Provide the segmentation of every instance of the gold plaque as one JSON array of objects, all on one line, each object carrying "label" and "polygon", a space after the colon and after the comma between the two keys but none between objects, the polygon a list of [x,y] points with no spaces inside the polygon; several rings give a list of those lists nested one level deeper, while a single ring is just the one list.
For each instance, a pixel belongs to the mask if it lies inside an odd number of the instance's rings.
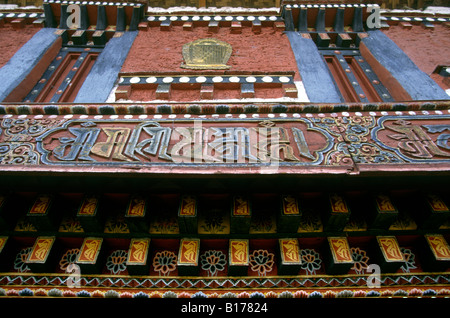
[{"label": "gold plaque", "polygon": [[144,265],[147,261],[148,252],[150,243],[150,238],[144,238],[138,239],[136,238],[131,240],[127,257],[127,265]]},{"label": "gold plaque", "polygon": [[332,253],[333,257],[335,263],[353,263],[353,260],[349,245],[347,239],[344,237],[329,237],[328,239]]},{"label": "gold plaque", "polygon": [[430,195],[427,196],[427,200],[430,206],[434,212],[445,212],[449,211],[449,209],[445,203],[439,196],[430,194]]},{"label": "gold plaque", "polygon": [[51,197],[46,195],[42,195],[38,196],[30,210],[28,214],[31,215],[45,215],[48,211],[51,204]]},{"label": "gold plaque", "polygon": [[247,266],[249,263],[249,245],[248,240],[242,239],[232,239],[231,238],[229,247],[230,265]]},{"label": "gold plaque", "polygon": [[198,239],[182,239],[180,245],[179,254],[178,265],[193,265],[197,266],[198,264],[199,248],[200,244],[200,240]]},{"label": "gold plaque", "polygon": [[181,199],[179,210],[179,216],[196,216],[197,213],[196,198],[192,196],[183,196]]},{"label": "gold plaque", "polygon": [[38,237],[36,240],[31,252],[28,256],[26,263],[45,263],[50,252],[52,246],[55,241],[55,237]]},{"label": "gold plaque", "polygon": [[425,236],[430,247],[431,248],[434,255],[437,260],[450,260],[450,248],[444,237],[441,235],[436,235],[426,235]]},{"label": "gold plaque", "polygon": [[385,236],[381,237],[377,237],[378,243],[380,247],[386,261],[389,262],[404,262],[405,260],[395,237],[393,236]]},{"label": "gold plaque", "polygon": [[381,212],[395,212],[397,211],[388,195],[380,194],[375,197],[375,198],[378,210]]},{"label": "gold plaque", "polygon": [[337,194],[331,194],[330,197],[331,209],[333,213],[347,213],[350,211],[349,210],[345,201],[344,198],[343,198]]},{"label": "gold plaque", "polygon": [[299,249],[298,240],[296,239],[279,239],[280,248],[281,252],[281,256],[283,264],[301,264],[301,258]]},{"label": "gold plaque", "polygon": [[6,244],[6,242],[8,239],[8,237],[6,236],[0,236],[0,253],[1,253]]},{"label": "gold plaque", "polygon": [[233,198],[233,210],[232,212],[233,216],[251,216],[250,203],[248,199],[240,196],[237,196]]},{"label": "gold plaque", "polygon": [[184,45],[182,51],[183,56],[185,63],[181,65],[182,68],[191,69],[228,69],[231,67],[226,65],[232,53],[232,48],[230,44],[213,38],[207,38],[203,39],[199,39]]},{"label": "gold plaque", "polygon": [[286,215],[299,215],[300,213],[299,211],[297,199],[295,197],[287,195],[288,196],[283,196],[282,200],[283,214]]},{"label": "gold plaque", "polygon": [[103,239],[101,238],[85,238],[82,245],[80,253],[78,255],[77,259],[77,263],[91,264],[95,264],[97,260],[97,258],[99,254]]},{"label": "gold plaque", "polygon": [[143,217],[145,216],[146,208],[146,203],[145,199],[140,197],[141,196],[136,196],[132,197],[128,205],[128,208],[126,212],[126,216],[129,217]]},{"label": "gold plaque", "polygon": [[98,204],[98,198],[94,196],[90,197],[89,195],[89,197],[85,197],[77,213],[77,216],[95,216],[97,210]]}]

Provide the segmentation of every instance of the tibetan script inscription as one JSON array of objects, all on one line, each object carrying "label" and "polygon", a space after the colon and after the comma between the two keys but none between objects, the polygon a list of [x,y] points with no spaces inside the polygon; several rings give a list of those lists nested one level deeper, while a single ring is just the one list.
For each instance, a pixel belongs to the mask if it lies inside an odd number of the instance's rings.
[{"label": "tibetan script inscription", "polygon": [[402,254],[397,241],[395,237],[388,236],[390,237],[377,237],[378,242],[386,261],[389,262],[404,261],[404,258]]},{"label": "tibetan script inscription", "polygon": [[179,210],[179,216],[195,216],[197,212],[196,203],[196,198],[192,196],[183,196],[181,199]]},{"label": "tibetan script inscription", "polygon": [[78,167],[157,167],[166,168],[204,165],[234,169],[260,167],[262,172],[267,167],[289,169],[293,167],[336,166],[355,170],[354,165],[450,163],[450,115],[385,115],[381,117],[351,114],[347,116],[321,114],[309,116],[285,114],[287,116],[247,116],[243,118],[235,116],[201,117],[191,120],[175,114],[172,118],[145,119],[140,116],[110,118],[93,116],[49,119],[21,118],[11,115],[0,115],[0,165],[46,165]]},{"label": "tibetan script inscription", "polygon": [[280,239],[279,241],[281,253],[283,264],[297,264],[301,263],[298,241],[297,239]]},{"label": "tibetan script inscription", "polygon": [[141,265],[146,263],[148,254],[148,250],[150,245],[150,239],[148,238],[144,238],[140,239],[132,239],[130,244],[128,253],[127,258],[127,264],[130,265]]},{"label": "tibetan script inscription", "polygon": [[431,208],[434,212],[438,212],[449,211],[449,209],[446,204],[439,196],[430,194],[431,195],[427,195],[427,200]]},{"label": "tibetan script inscription", "polygon": [[330,195],[331,211],[334,213],[347,213],[350,211],[349,210],[345,201],[344,198],[337,194],[332,194]]},{"label": "tibetan script inscription", "polygon": [[180,244],[178,265],[198,265],[199,250],[200,242],[198,239],[182,239]]},{"label": "tibetan script inscription", "polygon": [[126,216],[129,217],[142,217],[145,215],[146,209],[146,203],[145,199],[140,197],[141,196],[133,196],[130,201],[126,212]]},{"label": "tibetan script inscription", "polygon": [[77,263],[94,264],[95,264],[102,244],[102,239],[100,238],[85,238],[79,254],[78,255]]},{"label": "tibetan script inscription", "polygon": [[346,238],[338,237],[332,237],[328,238],[330,245],[330,246],[335,263],[353,263],[353,261],[348,243],[347,239]]},{"label": "tibetan script inscription", "polygon": [[98,205],[98,198],[94,196],[90,197],[86,197],[82,202],[78,211],[77,216],[94,216],[96,213]]},{"label": "tibetan script inscription", "polygon": [[36,240],[31,252],[28,257],[27,262],[28,263],[45,263],[46,260],[50,252],[50,250],[56,238],[52,237],[38,237]]},{"label": "tibetan script inscription", "polygon": [[249,263],[249,249],[248,240],[243,240],[234,239],[230,240],[230,265],[248,265]]},{"label": "tibetan script inscription", "polygon": [[44,215],[48,212],[51,202],[51,197],[46,195],[40,195],[35,201],[29,212],[29,215]]},{"label": "tibetan script inscription", "polygon": [[381,212],[393,212],[397,211],[388,195],[382,194],[378,194],[380,195],[376,195],[375,199],[377,206],[378,210]]},{"label": "tibetan script inscription", "polygon": [[0,253],[1,253],[6,244],[6,243],[8,239],[8,237],[6,236],[0,236]]},{"label": "tibetan script inscription", "polygon": [[310,164],[315,165],[322,163],[325,152],[333,146],[333,138],[325,130],[315,127],[307,120],[300,120],[294,124],[266,124],[258,125],[257,121],[241,123],[237,122],[228,123],[224,122],[194,121],[192,126],[176,122],[168,122],[120,120],[113,121],[101,120],[72,120],[66,122],[62,127],[50,130],[37,138],[37,148],[43,155],[40,159],[46,164],[84,164],[88,165],[109,163],[125,165],[146,163],[159,164],[237,164],[295,163],[302,165]]},{"label": "tibetan script inscription", "polygon": [[426,116],[391,116],[381,117],[379,122],[379,126],[372,132],[374,140],[377,140],[383,147],[394,151],[401,157],[408,161],[415,162],[422,162],[427,160],[440,161],[446,161],[450,159],[450,124],[435,120]]},{"label": "tibetan script inscription", "polygon": [[297,200],[295,197],[291,196],[283,196],[282,198],[283,210],[283,214],[286,215],[298,215],[300,214]]},{"label": "tibetan script inscription", "polygon": [[247,198],[240,196],[235,196],[233,199],[233,211],[232,209],[233,216],[250,216],[251,214],[250,206],[250,202]]},{"label": "tibetan script inscription", "polygon": [[450,260],[450,248],[447,242],[443,236],[441,235],[425,235],[425,236],[430,247],[433,253],[437,260]]}]

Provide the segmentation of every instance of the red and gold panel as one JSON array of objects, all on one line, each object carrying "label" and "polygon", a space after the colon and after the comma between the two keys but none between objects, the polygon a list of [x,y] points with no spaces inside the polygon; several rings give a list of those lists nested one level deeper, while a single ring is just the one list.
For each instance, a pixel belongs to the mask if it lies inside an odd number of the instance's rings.
[{"label": "red and gold panel", "polygon": [[179,210],[179,216],[195,216],[197,212],[196,205],[196,198],[192,196],[183,196],[181,199]]},{"label": "red and gold panel", "polygon": [[331,210],[334,213],[349,213],[349,210],[347,205],[343,197],[337,194],[333,194],[328,198],[330,198]]},{"label": "red and gold panel", "polygon": [[348,263],[353,263],[352,255],[350,249],[347,239],[348,238],[342,237],[329,237],[328,239],[331,250],[335,264]]},{"label": "red and gold panel", "polygon": [[0,194],[0,209],[5,202],[6,200],[6,197]]},{"label": "red and gold panel", "polygon": [[6,236],[0,236],[0,253],[1,253],[5,246],[8,239],[8,237]]},{"label": "red and gold panel", "polygon": [[84,198],[77,213],[77,216],[95,216],[98,206],[99,202],[97,197],[93,196],[89,196],[89,197]]},{"label": "red and gold panel", "polygon": [[279,239],[280,248],[282,263],[285,264],[300,264],[301,262],[298,240],[294,238],[290,239]]},{"label": "red and gold panel", "polygon": [[449,245],[445,239],[442,235],[438,235],[432,234],[434,235],[425,235],[427,241],[436,259],[437,260],[441,261],[442,260],[449,261],[450,259],[450,249]]},{"label": "red and gold panel", "polygon": [[134,196],[136,197],[132,197],[129,203],[127,208],[126,215],[128,217],[143,217],[145,216],[146,204],[145,198],[139,197],[141,196]]},{"label": "red and gold panel", "polygon": [[180,243],[179,253],[178,258],[178,265],[190,265],[197,266],[198,264],[199,253],[200,241],[199,239],[182,239]]},{"label": "red and gold panel", "polygon": [[405,261],[402,253],[398,244],[397,239],[393,236],[378,236],[377,239],[378,243],[386,262],[401,262]]},{"label": "red and gold panel", "polygon": [[230,261],[230,265],[233,266],[247,266],[249,263],[249,241],[244,239],[232,239],[231,238],[229,247]]},{"label": "red and gold panel", "polygon": [[295,197],[288,195],[282,197],[282,211],[284,215],[299,215],[300,213],[297,200]]},{"label": "red and gold panel", "polygon": [[397,211],[391,200],[389,196],[382,194],[380,194],[375,196],[375,199],[378,211],[383,212],[395,212]]},{"label": "red and gold panel", "polygon": [[84,240],[79,255],[78,253],[77,263],[86,264],[95,264],[100,251],[103,240],[102,238],[85,238]]},{"label": "red and gold panel", "polygon": [[128,253],[127,260],[127,265],[142,265],[146,264],[148,255],[148,252],[150,244],[150,238],[135,238],[131,240]]},{"label": "red and gold panel", "polygon": [[250,208],[250,203],[248,199],[242,196],[235,196],[233,199],[233,210],[232,212],[233,216],[249,216],[251,215]]},{"label": "red and gold panel", "polygon": [[35,242],[31,252],[29,254],[26,263],[45,263],[50,253],[50,251],[55,241],[55,237],[38,237]]},{"label": "red and gold panel", "polygon": [[51,203],[52,199],[50,196],[46,195],[39,195],[41,196],[37,197],[28,214],[31,215],[45,215],[49,210]]},{"label": "red and gold panel", "polygon": [[446,204],[439,196],[430,194],[426,196],[427,201],[434,212],[447,212],[450,210],[449,209]]}]

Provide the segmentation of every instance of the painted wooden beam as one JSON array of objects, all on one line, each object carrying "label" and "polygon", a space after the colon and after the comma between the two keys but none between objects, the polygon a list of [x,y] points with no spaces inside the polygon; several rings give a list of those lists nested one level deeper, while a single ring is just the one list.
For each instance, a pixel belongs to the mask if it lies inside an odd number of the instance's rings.
[{"label": "painted wooden beam", "polygon": [[137,31],[130,32],[124,32],[121,36],[117,36],[110,39],[102,52],[97,59],[95,64],[86,79],[83,85],[80,89],[74,102],[77,103],[105,102],[114,86],[117,79],[118,74],[135,38],[137,35]]},{"label": "painted wooden beam", "polygon": [[[46,28],[38,31],[28,42],[24,44],[8,62],[0,70],[0,81],[3,85],[0,85],[0,101],[4,101],[20,84],[24,84],[24,81],[31,76],[30,75],[35,67],[40,65],[38,64],[44,56],[55,44],[55,41],[61,36],[55,32],[56,30],[52,28]],[[24,98],[28,92],[26,88],[24,91],[17,96]],[[29,91],[35,83],[34,81],[28,89]],[[40,74],[38,74],[36,80],[39,78]]]},{"label": "painted wooden beam", "polygon": [[298,68],[304,84],[306,92],[310,101],[314,103],[338,103],[342,102],[342,98],[334,83],[328,68],[319,51],[314,41],[310,38],[306,38],[296,32],[286,32],[297,63]]},{"label": "painted wooden beam", "polygon": [[427,74],[420,70],[418,66],[386,35],[380,30],[368,32],[369,36],[361,40],[361,44],[367,48],[373,56],[398,82],[406,91],[410,95],[413,100],[449,100],[450,96],[435,82]]}]

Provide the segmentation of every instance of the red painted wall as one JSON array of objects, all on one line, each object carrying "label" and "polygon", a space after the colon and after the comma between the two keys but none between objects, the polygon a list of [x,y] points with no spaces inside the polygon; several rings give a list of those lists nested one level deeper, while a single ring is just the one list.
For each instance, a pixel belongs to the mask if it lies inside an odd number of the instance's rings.
[{"label": "red painted wall", "polygon": [[[213,37],[229,43],[234,50],[228,64],[232,68],[227,71],[238,72],[265,72],[296,71],[297,69],[293,53],[291,51],[289,42],[286,36],[270,27],[262,28],[261,34],[255,34],[250,27],[242,27],[242,34],[232,34],[229,27],[221,27],[217,33],[209,33],[207,27],[198,27],[190,31],[184,31],[182,26],[172,26],[171,31],[161,31],[159,27],[152,27],[147,30],[139,33],[122,68],[122,72],[193,72],[179,67],[183,63],[182,46],[187,43],[202,38]],[[201,73],[206,71],[196,71]]]},{"label": "red painted wall", "polygon": [[[120,72],[126,73],[143,72],[156,74],[172,72],[178,74],[186,73],[211,74],[237,73],[242,75],[251,74],[290,72],[295,72],[295,80],[300,80],[296,62],[287,37],[282,32],[271,27],[263,27],[259,34],[255,33],[250,26],[243,26],[240,34],[231,33],[231,27],[220,27],[217,33],[210,32],[207,26],[196,27],[189,31],[183,30],[183,26],[174,25],[170,31],[162,31],[159,27],[151,27],[146,31],[140,31],[134,43]],[[232,67],[227,70],[196,70],[184,69],[180,67],[183,62],[182,49],[183,45],[194,40],[211,37],[230,43],[232,47],[232,54],[227,64]],[[194,87],[177,89],[173,87],[170,99],[179,101],[200,100],[200,87]],[[239,87],[215,87],[214,99],[240,99]],[[276,98],[283,97],[283,90],[279,87],[256,89],[255,98]],[[130,100],[150,100],[155,99],[155,93],[153,89],[137,88],[131,92]]]},{"label": "red painted wall", "polygon": [[412,60],[420,69],[429,75],[444,89],[450,89],[450,80],[445,81],[443,77],[436,74],[432,74],[435,69],[438,65],[450,65],[450,56],[449,52],[450,44],[450,27],[440,24],[435,24],[434,29],[427,29],[419,25],[413,25],[411,29],[405,29],[400,26],[392,26],[388,29],[382,31],[399,46]]},{"label": "red painted wall", "polygon": [[10,59],[35,33],[39,31],[39,29],[31,25],[25,25],[24,28],[19,29],[15,29],[9,24],[4,24],[0,29],[0,67],[4,66]]}]

